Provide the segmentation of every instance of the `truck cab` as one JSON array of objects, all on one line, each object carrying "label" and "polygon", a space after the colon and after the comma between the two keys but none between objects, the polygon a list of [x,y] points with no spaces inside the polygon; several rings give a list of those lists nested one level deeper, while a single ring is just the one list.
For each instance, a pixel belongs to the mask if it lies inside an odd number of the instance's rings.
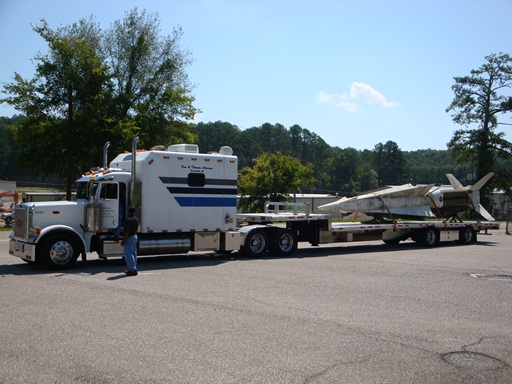
[{"label": "truck cab", "polygon": [[40,262],[54,269],[69,268],[82,253],[83,259],[88,252],[95,252],[102,258],[122,256],[123,250],[118,240],[121,234],[121,227],[129,206],[134,206],[139,220],[138,255],[185,253],[191,250],[211,249],[232,250],[238,247],[239,235],[236,231],[237,173],[238,160],[229,147],[224,147],[217,153],[200,154],[197,145],[183,144],[154,148],[148,151],[136,149],[137,137],[132,144],[132,151],[117,155],[107,166],[104,152],[104,167],[92,169],[76,181],[75,201],[31,203],[21,203],[16,207],[14,228],[10,242],[10,254],[31,262]]}]

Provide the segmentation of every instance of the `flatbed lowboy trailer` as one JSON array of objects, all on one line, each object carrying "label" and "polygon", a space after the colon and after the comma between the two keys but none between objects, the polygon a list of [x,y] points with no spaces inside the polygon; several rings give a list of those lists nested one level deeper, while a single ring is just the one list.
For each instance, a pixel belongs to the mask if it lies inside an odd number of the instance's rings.
[{"label": "flatbed lowboy trailer", "polygon": [[[461,244],[469,244],[477,241],[477,233],[493,229],[499,229],[499,222],[461,221],[445,222],[440,220],[426,221],[402,221],[383,223],[342,222],[333,222],[328,214],[314,214],[282,211],[280,207],[291,203],[268,203],[265,209],[265,213],[238,214],[238,219],[248,223],[250,228],[260,227],[260,231],[267,232],[267,237],[263,239],[272,243],[274,223],[281,223],[288,231],[289,241],[285,240],[281,242],[308,242],[313,245],[346,242],[381,240],[386,244],[395,245],[402,241],[410,239],[425,247],[434,247],[442,241],[456,241]],[[268,210],[272,206],[277,207],[275,211]],[[257,249],[249,253],[258,253]],[[301,204],[291,204],[297,206]],[[262,249],[262,254],[266,249]]]}]

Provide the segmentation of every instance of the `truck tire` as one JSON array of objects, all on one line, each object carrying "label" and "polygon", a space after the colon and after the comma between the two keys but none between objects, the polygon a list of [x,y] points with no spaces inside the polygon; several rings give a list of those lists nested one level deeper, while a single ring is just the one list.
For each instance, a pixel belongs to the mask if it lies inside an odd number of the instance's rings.
[{"label": "truck tire", "polygon": [[471,226],[465,226],[459,230],[459,238],[458,242],[461,244],[469,244],[475,241],[476,241],[476,234],[475,232]]},{"label": "truck tire", "polygon": [[242,247],[242,252],[245,256],[250,257],[257,257],[265,255],[267,253],[269,246],[269,238],[267,232],[264,230],[259,228],[251,231],[247,235],[244,244]]},{"label": "truck tire", "polygon": [[419,244],[424,247],[433,247],[439,243],[439,232],[436,228],[430,227],[428,227],[421,230],[419,236]]},{"label": "truck tire", "polygon": [[43,265],[51,269],[63,269],[70,268],[76,261],[80,253],[78,244],[75,238],[68,234],[54,234],[44,239],[40,245],[39,252],[39,258]]},{"label": "truck tire", "polygon": [[289,229],[279,228],[271,233],[270,246],[270,252],[275,255],[284,256],[288,256],[292,254],[296,250],[297,246],[297,236],[295,232]]}]

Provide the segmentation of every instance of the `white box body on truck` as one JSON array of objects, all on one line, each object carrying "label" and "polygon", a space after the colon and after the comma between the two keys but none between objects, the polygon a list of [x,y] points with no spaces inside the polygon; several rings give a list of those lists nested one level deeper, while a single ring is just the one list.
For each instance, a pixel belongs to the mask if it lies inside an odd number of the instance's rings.
[{"label": "white box body on truck", "polygon": [[[488,229],[499,228],[497,223],[466,222],[462,223],[444,223],[439,221],[383,224],[371,226],[360,223],[332,223],[329,214],[280,211],[278,203],[272,212],[267,208],[265,213],[236,214],[238,160],[229,147],[222,147],[218,153],[200,154],[196,145],[183,144],[143,151],[135,149],[138,139],[134,139],[132,152],[117,155],[107,167],[107,143],[104,149],[104,166],[82,176],[78,181],[75,201],[21,203],[16,206],[9,250],[10,254],[30,262],[39,262],[51,268],[60,269],[71,267],[81,253],[84,260],[87,253],[96,252],[100,258],[121,257],[124,251],[119,241],[119,232],[129,206],[134,206],[139,220],[138,239],[138,255],[172,254],[208,250],[227,252],[238,250],[249,256],[261,256],[269,252],[280,255],[290,255],[296,250],[299,240],[315,245],[323,243],[381,239],[392,244],[410,238],[425,246],[434,246],[441,240],[457,240],[462,243],[476,242],[476,232],[483,228]],[[275,222],[286,223],[273,226]],[[248,224],[240,227],[241,222]]]}]

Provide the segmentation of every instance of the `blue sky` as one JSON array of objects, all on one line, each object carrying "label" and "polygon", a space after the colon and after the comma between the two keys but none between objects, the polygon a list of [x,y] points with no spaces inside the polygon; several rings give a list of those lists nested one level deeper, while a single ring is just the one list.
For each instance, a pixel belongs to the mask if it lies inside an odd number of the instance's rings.
[{"label": "blue sky", "polygon": [[[487,55],[502,52],[512,54],[512,0],[431,0],[427,1],[399,0],[173,0],[117,1],[101,0],[0,0],[0,85],[10,82],[15,71],[30,79],[36,70],[32,59],[38,51],[46,52],[47,46],[32,29],[43,17],[53,29],[94,15],[104,30],[115,20],[122,19],[126,11],[136,7],[159,15],[163,35],[171,34],[173,27],[181,26],[184,33],[180,45],[191,52],[195,62],[188,68],[189,78],[195,85],[196,106],[202,110],[196,121],[226,121],[244,129],[268,123],[279,123],[287,127],[297,124],[319,135],[331,146],[371,149],[378,143],[393,140],[404,150],[445,149],[455,130],[460,128],[445,111],[453,98],[453,77],[466,75],[483,64]],[[0,116],[10,116],[17,111],[0,104]]]}]

